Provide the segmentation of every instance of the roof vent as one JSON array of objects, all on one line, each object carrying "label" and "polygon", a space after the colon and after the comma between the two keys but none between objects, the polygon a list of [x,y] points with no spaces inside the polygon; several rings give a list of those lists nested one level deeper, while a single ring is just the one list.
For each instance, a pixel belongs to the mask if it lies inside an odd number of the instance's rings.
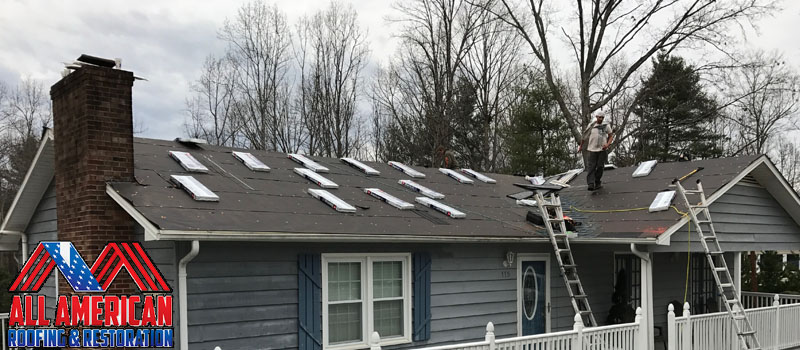
[{"label": "roof vent", "polygon": [[415,206],[411,203],[402,200],[380,189],[376,188],[367,188],[363,190],[365,193],[382,201],[398,209],[403,210],[413,209]]},{"label": "roof vent", "polygon": [[244,152],[233,151],[232,154],[233,156],[247,166],[250,170],[254,171],[265,172],[269,172],[271,169],[257,158],[250,153]]},{"label": "roof vent", "polygon": [[398,183],[403,186],[428,197],[436,199],[442,199],[446,196],[438,192],[434,191],[411,180],[399,180]]},{"label": "roof vent", "polygon": [[180,137],[175,139],[175,141],[184,145],[195,147],[197,147],[200,145],[204,145],[208,143],[206,140],[197,138],[184,138]]},{"label": "roof vent", "polygon": [[333,189],[338,188],[338,185],[332,181],[313,171],[309,169],[303,168],[294,168],[294,172],[310,181],[314,182],[314,183],[323,188],[329,188]]},{"label": "roof vent", "polygon": [[444,174],[454,179],[460,183],[465,184],[470,184],[474,183],[474,181],[459,173],[453,170],[446,168],[439,168],[439,171]]},{"label": "roof vent", "polygon": [[419,203],[427,207],[431,208],[444,214],[452,218],[465,218],[466,216],[463,212],[437,201],[427,197],[416,197],[415,200]]},{"label": "roof vent", "polygon": [[471,169],[465,168],[460,170],[462,171],[461,172],[476,179],[485,183],[489,183],[494,184],[497,182],[493,179]]},{"label": "roof vent", "polygon": [[341,160],[351,166],[363,172],[367,175],[379,175],[381,172],[355,159],[347,157],[341,158]]},{"label": "roof vent", "polygon": [[352,213],[356,211],[356,208],[336,196],[325,190],[313,189],[308,189],[308,191],[311,196],[320,200],[335,210],[339,212]]},{"label": "roof vent", "polygon": [[169,151],[170,156],[174,159],[179,162],[182,167],[186,170],[192,172],[206,173],[210,170],[201,163],[188,152],[174,151]]},{"label": "roof vent", "polygon": [[194,176],[185,175],[171,175],[171,181],[177,186],[183,189],[192,196],[193,199],[197,201],[207,201],[218,202],[220,198],[213,192],[193,177]]},{"label": "roof vent", "polygon": [[413,178],[425,178],[425,174],[415,170],[412,168],[402,163],[393,161],[389,161],[388,164],[394,168],[400,171]]},{"label": "roof vent", "polygon": [[321,173],[325,173],[329,172],[329,169],[309,158],[304,155],[298,154],[290,153],[286,155],[292,160],[315,172]]}]

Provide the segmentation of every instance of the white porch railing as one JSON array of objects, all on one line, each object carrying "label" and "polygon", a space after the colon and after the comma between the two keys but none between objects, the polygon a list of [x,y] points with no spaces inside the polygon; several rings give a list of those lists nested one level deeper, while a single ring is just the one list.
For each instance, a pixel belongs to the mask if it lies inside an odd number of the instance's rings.
[{"label": "white porch railing", "polygon": [[[560,350],[628,350],[645,349],[647,345],[647,332],[643,331],[642,323],[643,317],[641,308],[637,308],[635,323],[598,327],[585,328],[580,314],[575,316],[573,330],[528,336],[499,339],[495,339],[494,326],[490,321],[487,325],[484,341],[423,348],[419,348],[416,350],[522,350],[537,349]],[[372,334],[370,350],[381,350],[380,338],[377,332]]]},{"label": "white porch railing", "polygon": [[9,317],[9,313],[0,313],[0,330],[2,330],[2,344],[0,345],[0,349],[5,350],[7,350],[7,330],[6,328],[8,323]]},{"label": "white porch railing", "polygon": [[[676,317],[673,305],[668,306],[668,350],[732,349],[740,349],[740,343],[732,320],[727,312],[691,316],[688,303],[685,303],[682,317]],[[773,294],[773,305],[759,308],[748,309],[747,314],[759,340],[762,349],[785,349],[800,346],[800,332],[798,328],[800,321],[800,303],[781,305],[781,297]]]},{"label": "white porch railing", "polygon": [[[741,299],[743,306],[747,309],[765,307],[772,306],[774,301],[775,294],[768,293],[748,292],[741,292]],[[800,295],[778,294],[780,305],[800,303]]]}]

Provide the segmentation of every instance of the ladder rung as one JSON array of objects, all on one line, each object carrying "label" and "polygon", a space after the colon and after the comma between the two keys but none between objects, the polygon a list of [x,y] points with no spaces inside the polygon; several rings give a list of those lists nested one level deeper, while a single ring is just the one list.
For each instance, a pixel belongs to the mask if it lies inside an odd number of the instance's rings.
[{"label": "ladder rung", "polygon": [[742,320],[746,319],[746,316],[742,314],[743,315],[733,315],[733,319],[736,320]]},{"label": "ladder rung", "polygon": [[737,334],[742,335],[753,335],[757,332],[754,330],[746,330],[748,331],[743,331]]},{"label": "ladder rung", "polygon": [[696,223],[699,224],[707,223],[711,223],[711,220],[705,220],[700,219],[696,220]]},{"label": "ladder rung", "polygon": [[574,297],[572,298],[579,299],[588,299],[588,295],[582,294],[577,294],[572,296]]},{"label": "ladder rung", "polygon": [[714,271],[720,272],[727,271],[727,268],[723,267],[716,267],[715,266]]},{"label": "ladder rung", "polygon": [[690,205],[690,208],[695,209],[699,208],[700,209],[707,209],[708,207],[708,205]]},{"label": "ladder rung", "polygon": [[739,300],[737,299],[729,299],[728,298],[727,303],[732,304],[738,304],[739,302]]},{"label": "ladder rung", "polygon": [[556,249],[557,253],[566,253],[564,252],[568,253],[572,250],[569,249]]},{"label": "ladder rung", "polygon": [[564,221],[563,217],[562,219],[556,218],[551,219],[551,218],[546,219],[551,222],[562,222]]},{"label": "ladder rung", "polygon": [[705,192],[698,190],[697,190],[684,190],[684,193],[691,194],[700,194]]},{"label": "ladder rung", "polygon": [[587,310],[582,310],[578,312],[583,316],[583,315],[587,315],[591,314],[591,311]]},{"label": "ladder rung", "polygon": [[731,283],[721,283],[720,286],[722,288],[732,288],[733,286],[733,284]]},{"label": "ladder rung", "polygon": [[717,238],[718,237],[714,236],[708,235],[710,236],[703,236],[702,238],[705,240],[716,240]]},{"label": "ladder rung", "polygon": [[576,264],[564,264],[566,265],[562,265],[564,269],[576,269],[578,265]]},{"label": "ladder rung", "polygon": [[709,251],[708,254],[713,255],[723,255],[724,253],[724,251]]},{"label": "ladder rung", "polygon": [[581,283],[580,280],[576,279],[574,280],[567,280],[567,283],[574,284],[579,284]]}]

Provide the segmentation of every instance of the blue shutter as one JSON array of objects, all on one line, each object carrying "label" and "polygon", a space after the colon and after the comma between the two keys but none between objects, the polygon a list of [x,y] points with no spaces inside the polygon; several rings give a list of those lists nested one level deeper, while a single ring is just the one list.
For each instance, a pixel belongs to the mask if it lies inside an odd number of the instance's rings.
[{"label": "blue shutter", "polygon": [[298,257],[298,346],[299,350],[318,350],[322,349],[322,297],[321,258],[320,254],[300,254]]},{"label": "blue shutter", "polygon": [[430,304],[431,296],[431,257],[429,253],[413,253],[413,273],[414,277],[413,292],[413,341],[424,341],[430,339],[431,325],[431,308]]}]

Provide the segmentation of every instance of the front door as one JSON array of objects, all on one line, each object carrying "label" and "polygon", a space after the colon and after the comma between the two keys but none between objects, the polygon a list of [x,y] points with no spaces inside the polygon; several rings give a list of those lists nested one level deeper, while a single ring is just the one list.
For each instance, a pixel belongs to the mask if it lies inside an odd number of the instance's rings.
[{"label": "front door", "polygon": [[521,332],[522,336],[539,334],[547,332],[548,312],[548,290],[547,259],[540,259],[531,258],[529,259],[520,259],[518,300],[520,308],[518,314],[520,318]]}]

